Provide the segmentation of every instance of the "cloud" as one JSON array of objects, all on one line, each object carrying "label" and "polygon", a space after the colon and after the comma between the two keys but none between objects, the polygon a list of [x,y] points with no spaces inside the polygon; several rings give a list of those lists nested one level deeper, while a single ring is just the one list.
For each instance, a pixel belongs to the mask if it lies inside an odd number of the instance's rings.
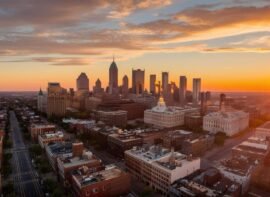
[{"label": "cloud", "polygon": [[[141,10],[160,8],[172,4],[172,0],[146,0],[142,1],[132,0],[120,0],[76,1],[68,0],[64,1],[56,0],[18,0],[15,5],[13,1],[0,1],[0,25],[5,28],[0,29],[0,56],[13,58],[15,56],[38,56],[42,58],[30,58],[26,60],[37,62],[44,62],[55,65],[88,65],[87,59],[100,61],[115,54],[122,60],[148,53],[203,52],[269,52],[269,36],[255,38],[251,40],[242,40],[238,42],[212,45],[207,42],[212,39],[244,34],[254,32],[269,30],[270,26],[270,6],[241,6],[221,7],[216,4],[205,6],[198,6],[190,7],[172,14],[159,16],[148,22],[130,22],[130,20],[117,20]],[[56,55],[59,58],[44,57]],[[70,56],[82,56],[74,58]]]}]

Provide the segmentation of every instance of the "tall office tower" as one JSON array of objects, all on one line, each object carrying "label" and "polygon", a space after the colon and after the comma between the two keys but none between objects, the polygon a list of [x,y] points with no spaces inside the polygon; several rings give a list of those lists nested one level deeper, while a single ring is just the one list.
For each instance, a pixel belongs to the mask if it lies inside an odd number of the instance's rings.
[{"label": "tall office tower", "polygon": [[38,111],[42,112],[46,112],[47,101],[47,97],[43,92],[41,89],[40,90],[37,97],[37,107]]},{"label": "tall office tower", "polygon": [[122,80],[122,93],[123,95],[127,95],[129,90],[129,83],[127,75],[125,75]]},{"label": "tall office tower", "polygon": [[180,80],[179,89],[180,92],[179,97],[180,103],[181,105],[185,105],[186,103],[186,98],[187,84],[187,80],[186,76],[180,76]]},{"label": "tall office tower", "polygon": [[138,70],[132,70],[132,92],[135,94],[142,94],[144,90],[144,85],[145,71],[140,69],[136,69]]},{"label": "tall office tower", "polygon": [[109,71],[109,93],[112,94],[118,94],[118,69],[116,64],[113,58],[113,61],[110,66]]},{"label": "tall office tower", "polygon": [[103,93],[104,92],[104,88],[103,90],[102,85],[100,79],[97,79],[97,80],[94,87],[93,88],[93,92],[94,94]]},{"label": "tall office tower", "polygon": [[201,111],[200,111],[202,116],[204,116],[206,112],[207,109],[206,96],[205,92],[201,92],[200,94],[201,104]]},{"label": "tall office tower", "polygon": [[199,102],[200,95],[201,89],[201,79],[199,78],[194,78],[193,81],[193,104],[198,104]]},{"label": "tall office tower", "polygon": [[169,81],[169,73],[167,72],[162,72],[162,89],[163,93],[167,93],[167,89]]},{"label": "tall office tower", "polygon": [[89,80],[86,74],[87,73],[82,72],[77,79],[77,90],[80,91],[89,91]]},{"label": "tall office tower", "polygon": [[66,109],[69,105],[69,97],[66,89],[62,88],[60,85],[60,83],[48,83],[48,87],[47,106],[47,115],[50,116],[54,115],[57,116],[62,117],[65,115],[66,111]]},{"label": "tall office tower", "polygon": [[221,95],[220,93],[220,108],[219,106],[220,111],[223,111],[225,107],[225,104],[226,96],[223,92]]},{"label": "tall office tower", "polygon": [[151,76],[150,74],[150,93],[153,95],[157,94],[156,93],[156,75],[152,74]]}]

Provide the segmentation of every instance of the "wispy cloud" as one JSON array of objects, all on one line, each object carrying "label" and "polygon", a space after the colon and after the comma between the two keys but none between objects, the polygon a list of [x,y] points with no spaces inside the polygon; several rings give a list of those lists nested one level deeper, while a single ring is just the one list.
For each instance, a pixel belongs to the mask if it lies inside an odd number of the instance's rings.
[{"label": "wispy cloud", "polygon": [[[170,0],[146,0],[142,1],[132,0],[121,0],[77,1],[57,1],[25,0],[14,3],[10,1],[0,1],[0,25],[6,28],[0,30],[0,56],[10,57],[11,59],[15,56],[38,56],[42,58],[29,58],[24,61],[44,62],[55,65],[87,65],[90,57],[98,61],[113,54],[118,54],[119,58],[124,59],[148,53],[166,52],[164,53],[185,52],[249,52],[260,53],[269,51],[269,36],[259,37],[253,40],[240,40],[234,43],[218,44],[214,46],[209,45],[208,41],[217,38],[225,38],[229,36],[269,30],[270,26],[270,7],[266,0],[262,6],[243,6],[242,1],[236,2],[236,6],[220,7],[217,3],[207,6],[193,6],[177,12],[159,16],[156,20],[132,22],[124,19],[137,11],[163,8],[174,3]],[[60,56],[83,56],[79,58],[66,58]],[[54,55],[60,58],[43,57]],[[168,48],[167,44],[175,44]],[[192,43],[197,40],[196,44]]]}]

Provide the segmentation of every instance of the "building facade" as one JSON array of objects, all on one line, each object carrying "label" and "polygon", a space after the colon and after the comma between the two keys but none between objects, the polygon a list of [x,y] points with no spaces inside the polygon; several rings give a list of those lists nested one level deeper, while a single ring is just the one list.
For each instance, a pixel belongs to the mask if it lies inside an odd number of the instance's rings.
[{"label": "building facade", "polygon": [[143,182],[149,185],[150,187],[164,195],[168,195],[171,184],[178,179],[187,176],[200,168],[200,159],[198,158],[187,157],[187,156],[180,153],[174,152],[157,146],[153,146],[148,149],[142,148],[137,147],[132,149],[125,152],[125,158],[126,164],[128,171],[138,179]]},{"label": "building facade", "polygon": [[149,89],[151,94],[154,95],[156,94],[156,75],[152,74],[151,76],[150,74],[150,85]]},{"label": "building facade", "polygon": [[193,104],[198,104],[200,99],[201,85],[201,79],[199,78],[194,78],[193,81],[193,95],[192,93],[193,97]]},{"label": "building facade", "polygon": [[142,94],[144,92],[145,84],[145,71],[140,69],[136,69],[135,71],[133,68],[132,73],[132,90],[133,94]]},{"label": "building facade", "polygon": [[113,61],[110,66],[109,71],[109,93],[112,94],[118,94],[118,68],[114,60]]},{"label": "building facade", "polygon": [[160,97],[159,101],[156,107],[153,107],[155,108],[145,110],[144,115],[144,122],[148,124],[151,124],[158,127],[165,128],[173,127],[177,126],[184,125],[184,115],[185,113],[183,111],[177,110],[173,108],[168,108],[165,103],[163,99],[163,97]]},{"label": "building facade", "polygon": [[228,136],[232,136],[243,130],[247,129],[249,126],[249,114],[245,112],[241,111],[233,110],[235,111],[223,111],[210,113],[203,117],[203,129],[212,133],[223,132]]}]

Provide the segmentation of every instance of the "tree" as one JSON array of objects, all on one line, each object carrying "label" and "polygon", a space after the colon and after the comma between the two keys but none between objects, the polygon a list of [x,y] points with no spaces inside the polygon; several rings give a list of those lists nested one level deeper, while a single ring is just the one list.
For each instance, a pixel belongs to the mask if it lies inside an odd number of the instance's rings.
[{"label": "tree", "polygon": [[217,144],[219,146],[223,146],[225,142],[226,138],[226,134],[223,132],[218,132],[217,134],[216,132],[215,139],[215,144]]},{"label": "tree", "polygon": [[32,145],[29,149],[30,153],[36,156],[43,154],[42,153],[42,149],[39,144],[36,144]]}]

